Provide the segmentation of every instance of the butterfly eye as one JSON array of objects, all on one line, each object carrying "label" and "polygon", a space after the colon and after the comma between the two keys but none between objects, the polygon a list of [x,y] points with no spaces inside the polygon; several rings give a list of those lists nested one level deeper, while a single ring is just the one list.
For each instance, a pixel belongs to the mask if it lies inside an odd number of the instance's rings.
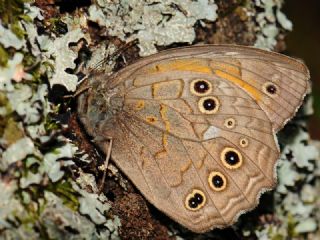
[{"label": "butterfly eye", "polygon": [[268,82],[264,84],[263,87],[263,92],[267,94],[268,96],[273,97],[277,95],[278,93],[278,89],[277,85],[276,85],[272,82]]},{"label": "butterfly eye", "polygon": [[202,79],[196,79],[192,81],[190,85],[190,89],[191,93],[192,93],[197,96],[203,96],[211,93],[212,91],[212,85],[208,80]]},{"label": "butterfly eye", "polygon": [[203,192],[199,190],[195,189],[191,192],[191,193],[187,195],[185,202],[186,208],[190,210],[194,211],[198,210],[204,206],[206,202],[206,198]]},{"label": "butterfly eye", "polygon": [[229,119],[226,119],[224,125],[225,127],[230,129],[235,127],[236,122],[235,119],[231,118],[227,118]]},{"label": "butterfly eye", "polygon": [[243,161],[241,153],[238,151],[236,149],[227,147],[221,153],[221,160],[225,167],[229,168],[230,169],[235,169],[239,168],[242,164]]},{"label": "butterfly eye", "polygon": [[248,139],[246,138],[241,138],[239,144],[240,142],[240,146],[243,147],[247,147],[249,143]]},{"label": "butterfly eye", "polygon": [[226,177],[220,172],[214,171],[210,173],[208,180],[210,187],[215,191],[221,191],[225,189],[227,185],[227,182]]},{"label": "butterfly eye", "polygon": [[199,109],[202,113],[209,114],[213,114],[217,112],[220,106],[219,100],[216,97],[210,96],[206,97],[204,97],[200,99],[198,103]]}]

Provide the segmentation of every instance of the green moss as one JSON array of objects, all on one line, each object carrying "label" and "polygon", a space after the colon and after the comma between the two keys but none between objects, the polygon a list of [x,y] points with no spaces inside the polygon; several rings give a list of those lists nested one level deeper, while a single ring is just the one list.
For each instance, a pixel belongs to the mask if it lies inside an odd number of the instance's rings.
[{"label": "green moss", "polygon": [[26,1],[22,0],[0,0],[0,17],[4,25],[6,25],[6,26],[19,20],[19,15],[23,15],[24,3]]},{"label": "green moss", "polygon": [[9,105],[9,102],[7,98],[5,93],[1,91],[0,92],[0,107],[5,107],[7,108],[7,112],[11,113],[9,112],[11,112],[10,108],[11,109]]},{"label": "green moss", "polygon": [[295,232],[295,227],[297,223],[296,222],[294,218],[291,214],[288,214],[288,236],[291,238],[295,237],[296,236],[298,235]]},{"label": "green moss", "polygon": [[20,39],[23,39],[25,34],[25,32],[21,26],[19,22],[13,22],[15,23],[11,24],[10,28],[13,33]]},{"label": "green moss", "polygon": [[3,46],[0,43],[0,67],[6,67],[9,59],[9,55]]},{"label": "green moss", "polygon": [[49,132],[53,130],[57,130],[60,129],[60,128],[57,122],[56,122],[49,117],[51,116],[46,116],[45,118],[45,122],[44,126],[46,131]]},{"label": "green moss", "polygon": [[13,118],[9,118],[6,124],[6,126],[4,130],[3,135],[2,137],[5,141],[7,145],[11,145],[12,144],[18,140],[24,137],[24,133],[18,125],[18,124]]},{"label": "green moss", "polygon": [[31,201],[29,204],[25,205],[27,211],[26,212],[28,213],[26,217],[23,219],[21,219],[24,224],[30,223],[34,223],[33,224],[37,222],[39,218],[38,204],[34,203],[36,202]]},{"label": "green moss", "polygon": [[32,75],[32,79],[33,80],[29,81],[29,85],[32,85],[33,89],[34,87],[35,92],[39,84],[47,83],[47,79],[44,79],[45,77],[41,67],[42,65],[38,59],[31,54],[33,53],[27,52],[25,53],[24,54],[23,61],[23,65],[30,70],[27,71],[29,72],[27,73]]},{"label": "green moss", "polygon": [[27,15],[23,14],[25,15],[20,15],[20,19],[26,22],[32,22],[32,18],[28,15]]},{"label": "green moss", "polygon": [[5,108],[7,113],[4,117],[4,115],[0,115],[0,137],[2,137],[5,131],[9,118],[10,113],[12,113],[12,110],[7,98],[4,92],[0,91],[0,107]]},{"label": "green moss", "polygon": [[47,186],[47,190],[52,192],[56,195],[61,199],[62,199],[64,205],[68,207],[74,211],[78,210],[80,204],[79,203],[78,198],[79,194],[74,190],[70,182],[71,182],[71,180],[67,181],[68,180],[62,180],[56,183],[50,183],[48,187]]},{"label": "green moss", "polygon": [[[26,224],[30,223],[33,225],[39,225],[39,219],[41,215],[46,208],[46,202],[42,200],[44,200],[44,191],[50,191],[54,193],[58,197],[62,200],[64,205],[74,211],[77,211],[80,205],[77,198],[79,195],[72,187],[72,185],[67,181],[63,180],[56,183],[49,182],[47,186],[37,185],[33,185],[28,187],[27,192],[30,196],[32,200],[29,204],[23,204],[26,211],[26,214],[23,219],[19,219],[22,224]],[[16,196],[20,198],[22,203],[23,195],[23,191],[26,191],[26,190],[19,189],[16,193]],[[43,234],[45,234],[45,226]]]},{"label": "green moss", "polygon": [[3,25],[11,29],[12,32],[15,33],[18,38],[23,38],[25,33],[19,22],[21,20],[27,21],[31,21],[30,17],[24,14],[24,3],[31,2],[28,0],[0,0],[0,18],[2,22]]},{"label": "green moss", "polygon": [[272,237],[272,240],[284,240],[284,236],[280,234],[276,234],[276,235]]},{"label": "green moss", "polygon": [[30,18],[26,15],[24,15],[24,4],[29,2],[33,2],[30,0],[0,0],[0,19],[2,20],[3,24],[7,26],[8,25],[17,22],[21,19],[25,20],[26,21],[30,21]]},{"label": "green moss", "polygon": [[28,53],[24,53],[23,60],[23,65],[29,67],[31,67],[35,65],[37,60],[31,53],[27,52]]}]

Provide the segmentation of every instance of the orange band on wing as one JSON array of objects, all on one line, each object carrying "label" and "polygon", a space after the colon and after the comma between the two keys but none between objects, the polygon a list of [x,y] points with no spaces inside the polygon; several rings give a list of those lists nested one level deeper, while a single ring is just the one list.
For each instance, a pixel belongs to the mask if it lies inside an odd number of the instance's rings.
[{"label": "orange band on wing", "polygon": [[220,67],[222,66],[233,73],[235,73],[237,76],[234,76],[224,71],[216,69],[214,71],[211,67],[215,67],[220,64],[214,63],[210,63],[213,65],[209,67],[209,63],[205,60],[193,59],[182,59],[180,60],[176,60],[165,63],[156,64],[154,68],[149,70],[148,73],[155,73],[173,71],[188,71],[200,73],[211,74],[214,72],[216,75],[233,83],[244,89],[257,101],[261,99],[261,93],[253,87],[238,77],[241,75],[240,69],[233,67],[226,68],[227,66],[222,63]]},{"label": "orange band on wing", "polygon": [[227,73],[220,70],[214,70],[214,73],[218,76],[231,82],[246,90],[256,101],[259,101],[261,98],[261,93],[256,89],[241,79]]},{"label": "orange band on wing", "polygon": [[161,117],[165,124],[165,128],[166,132],[164,133],[163,134],[163,147],[166,148],[168,144],[168,134],[170,131],[170,124],[169,120],[167,116],[167,107],[165,106],[166,105],[160,104],[160,113]]},{"label": "orange band on wing", "polygon": [[190,71],[194,72],[210,74],[212,73],[212,69],[209,67],[207,62],[202,60],[202,61],[198,59],[197,60],[189,59],[184,59],[182,60],[176,60],[165,63],[157,64],[154,68],[149,71],[149,73],[163,72],[174,71]]},{"label": "orange band on wing", "polygon": [[222,71],[230,74],[236,77],[242,78],[241,77],[241,65],[239,61],[235,60],[225,60],[231,62],[230,64],[218,62],[216,61],[211,61],[210,63],[210,67],[212,67],[214,69],[218,69]]}]

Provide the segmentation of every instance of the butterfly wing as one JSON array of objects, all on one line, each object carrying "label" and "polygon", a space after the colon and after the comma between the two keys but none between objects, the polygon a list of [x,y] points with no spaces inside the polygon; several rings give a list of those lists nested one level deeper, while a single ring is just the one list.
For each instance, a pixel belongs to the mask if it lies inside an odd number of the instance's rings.
[{"label": "butterfly wing", "polygon": [[[108,135],[114,139],[112,158],[151,203],[174,219],[195,232],[204,232],[213,228],[227,226],[233,223],[241,213],[255,207],[261,192],[275,185],[274,167],[279,155],[274,133],[294,112],[301,102],[306,91],[308,74],[302,64],[294,60],[275,54],[243,47],[210,46],[208,47],[194,47],[167,52],[143,59],[119,72],[109,79],[107,89],[120,89],[114,98],[122,103],[122,110],[106,121],[97,122],[96,131],[91,131],[91,135]],[[271,80],[276,82],[276,96],[270,96],[262,87]],[[280,113],[280,96],[287,99],[291,104],[288,112]],[[275,65],[287,74],[282,75],[286,80],[271,77]],[[284,89],[297,96],[297,100],[282,94]],[[288,71],[296,82],[290,88],[284,86],[291,85]],[[92,107],[99,112],[97,107],[89,102],[88,108]],[[98,114],[92,113],[91,118],[98,119]],[[253,69],[253,61],[257,61],[257,68]],[[258,77],[263,71],[267,72],[263,77]],[[278,108],[272,108],[272,102],[277,104]],[[293,87],[304,86],[294,91]],[[91,122],[83,120],[85,126]],[[271,76],[266,81],[266,74]],[[251,78],[254,73],[257,78]],[[100,78],[99,82],[104,88]]]},{"label": "butterfly wing", "polygon": [[[203,232],[215,227],[227,226],[234,222],[240,213],[256,206],[259,193],[267,188],[272,188],[274,184],[274,166],[279,154],[274,138],[272,126],[266,114],[247,93],[236,86],[221,78],[200,74],[179,72],[179,78],[162,76],[165,81],[159,79],[150,85],[130,88],[125,95],[125,115],[121,121],[123,125],[121,129],[130,134],[123,139],[124,142],[132,141],[136,146],[129,148],[137,151],[136,160],[143,159],[149,164],[141,163],[138,179],[149,184],[151,189],[157,188],[168,191],[168,195],[158,194],[153,191],[143,192],[147,189],[138,187],[153,204],[173,218],[195,232]],[[200,111],[198,103],[202,97],[192,94],[190,87],[194,79],[206,80],[212,84],[212,92],[206,96],[214,96],[219,102],[219,110],[213,114],[205,114]],[[242,161],[241,167],[233,169],[226,167],[221,156],[226,149],[232,149],[241,155]],[[226,184],[225,189],[217,191],[210,186],[210,174],[217,171],[225,178]],[[188,199],[196,191],[203,195],[206,201],[202,208],[194,210],[188,206]],[[125,159],[123,147],[113,148],[113,156],[118,165]],[[144,176],[146,165],[158,170],[158,175],[154,176],[155,170],[150,170],[149,177]],[[117,158],[118,151],[124,155]],[[228,121],[232,121],[232,126],[227,125]],[[140,156],[146,151],[149,155]],[[133,181],[132,176],[136,174],[128,175]],[[164,179],[162,185],[160,179]]]},{"label": "butterfly wing", "polygon": [[273,125],[273,127],[276,132],[295,114],[310,86],[309,81],[310,76],[307,67],[302,63],[292,58],[279,54],[250,47],[227,45],[206,45],[202,46],[195,46],[170,50],[145,58],[119,72],[111,82],[111,86],[116,85],[139,70],[140,80],[135,81],[136,86],[148,84],[159,79],[150,76],[154,75],[158,76],[162,74],[171,76],[183,72],[191,72],[206,73],[212,75],[218,76],[246,91],[266,113]]}]

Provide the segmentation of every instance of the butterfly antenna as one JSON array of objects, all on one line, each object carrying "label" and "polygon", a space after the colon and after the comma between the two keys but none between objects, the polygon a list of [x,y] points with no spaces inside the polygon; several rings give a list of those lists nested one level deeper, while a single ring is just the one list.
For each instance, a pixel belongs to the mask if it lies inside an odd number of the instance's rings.
[{"label": "butterfly antenna", "polygon": [[108,56],[104,59],[101,60],[90,70],[89,75],[92,72],[96,71],[99,68],[108,62],[118,57],[124,52],[128,49],[137,44],[139,40],[137,39],[134,40],[125,44],[121,47],[115,51],[115,52]]},{"label": "butterfly antenna", "polygon": [[[128,49],[137,44],[140,41],[137,39],[133,40],[133,41],[126,43],[118,49],[113,53],[105,58],[97,62],[93,68],[89,70],[88,74],[86,75],[81,79],[80,78],[79,84],[87,80],[90,75],[91,74],[97,71],[99,68],[112,60],[114,60],[113,61]],[[107,78],[107,82],[111,79]]]}]

